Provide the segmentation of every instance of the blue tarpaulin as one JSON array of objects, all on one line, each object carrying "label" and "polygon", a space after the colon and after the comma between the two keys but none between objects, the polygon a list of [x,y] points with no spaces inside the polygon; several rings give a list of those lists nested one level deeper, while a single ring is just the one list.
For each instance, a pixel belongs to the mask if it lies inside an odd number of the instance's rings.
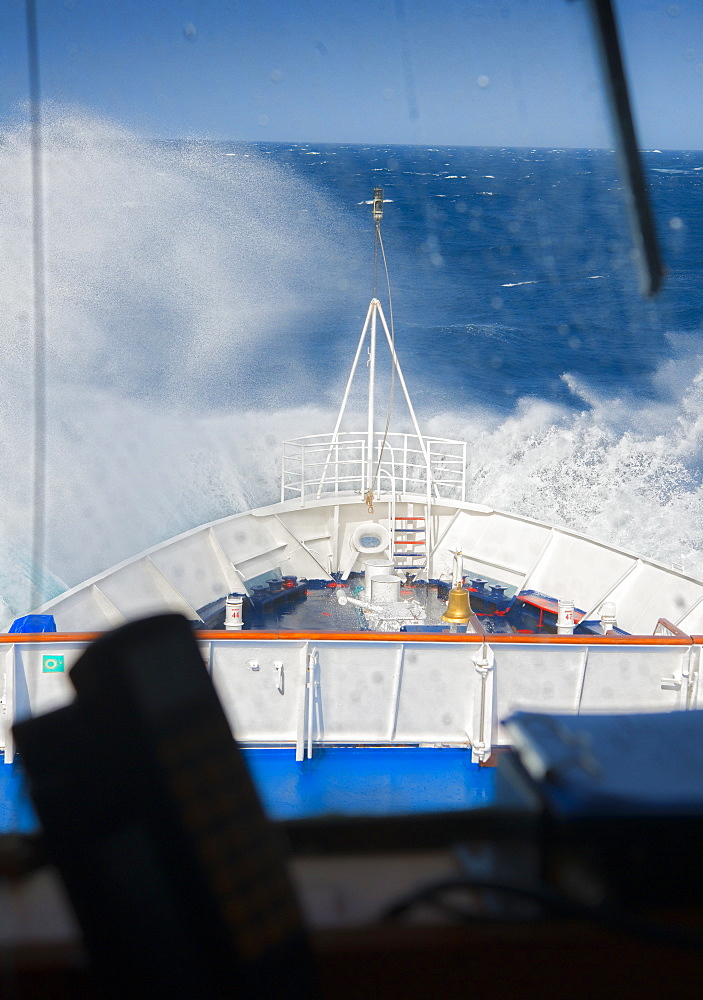
[{"label": "blue tarpaulin", "polygon": [[38,615],[34,614],[21,617],[15,620],[9,630],[9,633],[33,633],[56,632],[56,625],[53,615]]}]

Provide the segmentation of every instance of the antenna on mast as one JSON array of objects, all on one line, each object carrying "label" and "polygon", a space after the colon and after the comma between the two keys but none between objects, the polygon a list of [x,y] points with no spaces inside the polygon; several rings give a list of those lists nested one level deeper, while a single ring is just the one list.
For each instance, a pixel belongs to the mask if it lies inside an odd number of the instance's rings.
[{"label": "antenna on mast", "polygon": [[379,187],[375,187],[373,195],[373,219],[378,226],[383,217],[383,189]]},{"label": "antenna on mast", "polygon": [[377,295],[378,277],[378,261],[379,247],[381,240],[380,224],[383,217],[383,189],[379,187],[375,187],[373,192],[372,211],[374,222],[374,253],[373,276],[373,298],[375,299]]}]

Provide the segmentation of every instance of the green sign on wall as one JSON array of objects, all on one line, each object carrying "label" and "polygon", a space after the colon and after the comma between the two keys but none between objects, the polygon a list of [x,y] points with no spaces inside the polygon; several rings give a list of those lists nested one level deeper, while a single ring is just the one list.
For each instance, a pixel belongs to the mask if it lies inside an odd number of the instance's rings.
[{"label": "green sign on wall", "polygon": [[53,673],[64,672],[64,656],[51,654],[47,655],[43,655],[42,662],[42,669],[44,673]]}]

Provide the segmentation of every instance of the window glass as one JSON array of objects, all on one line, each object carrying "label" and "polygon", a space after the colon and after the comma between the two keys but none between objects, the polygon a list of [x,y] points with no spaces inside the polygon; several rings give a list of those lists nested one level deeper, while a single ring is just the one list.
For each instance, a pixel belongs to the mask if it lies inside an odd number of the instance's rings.
[{"label": "window glass", "polygon": [[[696,108],[703,95],[703,12],[694,1],[624,0],[616,4],[644,160],[668,274],[664,290],[654,302],[640,298],[606,104],[585,3],[560,0],[356,0],[352,3],[176,0],[37,0],[41,93],[47,360],[46,565],[32,566],[31,501],[33,312],[30,137],[24,3],[11,0],[0,11],[0,219],[3,341],[0,607],[5,625],[27,609],[30,582],[38,580],[46,598],[183,529],[278,499],[281,439],[331,430],[370,297],[376,292],[388,310],[388,291],[382,262],[374,280],[373,187],[385,189],[384,235],[398,354],[424,430],[469,441],[469,499],[570,527],[703,575],[700,478],[700,190],[703,174]],[[363,427],[363,386],[349,404]],[[407,430],[410,422],[396,393],[396,426]]]}]

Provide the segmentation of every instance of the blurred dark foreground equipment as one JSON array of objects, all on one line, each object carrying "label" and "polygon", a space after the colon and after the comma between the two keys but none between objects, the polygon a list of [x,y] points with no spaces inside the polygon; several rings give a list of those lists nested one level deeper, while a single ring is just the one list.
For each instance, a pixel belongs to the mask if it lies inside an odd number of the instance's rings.
[{"label": "blurred dark foreground equipment", "polygon": [[316,996],[309,949],[275,830],[266,818],[187,621],[173,614],[129,624],[95,641],[70,672],[77,696],[71,705],[15,726],[16,742],[29,777],[31,794],[44,831],[44,851],[59,869],[79,921],[97,980],[107,996],[198,1000],[308,998]]},{"label": "blurred dark foreground equipment", "polygon": [[[68,890],[102,996],[202,1000],[318,997],[312,957],[277,839],[283,833],[292,852],[287,863],[305,904],[323,996],[340,1000],[426,1000],[426,996],[465,997],[470,987],[497,1000],[533,995],[580,997],[670,995],[703,973],[703,711],[620,717],[554,716],[519,712],[505,721],[518,752],[505,752],[497,763],[494,801],[486,808],[389,816],[319,816],[276,825],[267,821],[187,621],[177,616],[162,616],[126,626],[95,641],[70,672],[77,698],[70,706],[14,727],[42,830],[38,837],[7,839],[1,872],[18,879],[41,864],[55,864]],[[76,992],[56,993],[60,967],[50,986],[13,994],[18,997],[98,996],[80,974],[71,980]]]}]

